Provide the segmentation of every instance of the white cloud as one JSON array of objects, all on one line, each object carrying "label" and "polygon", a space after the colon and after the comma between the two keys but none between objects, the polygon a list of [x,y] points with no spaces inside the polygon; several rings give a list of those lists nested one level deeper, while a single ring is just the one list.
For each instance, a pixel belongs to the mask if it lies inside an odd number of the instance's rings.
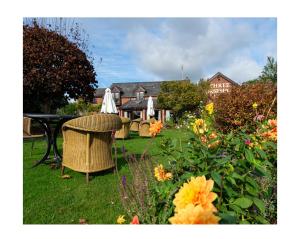
[{"label": "white cloud", "polygon": [[210,74],[214,74],[218,71],[222,71],[234,80],[240,82],[255,78],[259,75],[263,65],[258,65],[258,58],[264,58],[271,53],[276,57],[276,39],[265,38],[266,28],[271,26],[262,27],[263,25],[258,28],[246,21],[233,21],[229,19],[221,19],[217,18],[205,19],[199,18],[197,19],[166,19],[157,26],[155,31],[149,31],[147,27],[139,26],[138,28],[130,29],[127,34],[126,43],[127,48],[133,52],[136,59],[136,63],[141,69],[162,79],[181,79],[181,66],[183,63],[185,74],[195,81]]},{"label": "white cloud", "polygon": [[262,70],[261,66],[259,66],[257,62],[251,59],[247,58],[242,58],[238,57],[233,60],[233,62],[227,65],[223,68],[222,67],[221,71],[230,78],[235,80],[236,82],[241,83],[246,79],[249,80],[255,79],[260,74]]}]

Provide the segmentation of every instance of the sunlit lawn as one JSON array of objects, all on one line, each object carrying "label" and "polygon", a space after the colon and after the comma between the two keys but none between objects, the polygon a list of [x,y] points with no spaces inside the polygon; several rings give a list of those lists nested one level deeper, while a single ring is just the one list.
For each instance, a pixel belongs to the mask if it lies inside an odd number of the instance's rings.
[{"label": "sunlit lawn", "polygon": [[[24,224],[75,224],[79,223],[79,219],[84,219],[91,224],[111,224],[116,223],[117,216],[121,214],[125,214],[120,202],[119,197],[117,181],[117,176],[110,170],[94,174],[93,175],[88,185],[85,181],[85,175],[66,168],[65,173],[72,177],[69,179],[62,179],[60,169],[51,169],[50,165],[42,164],[34,168],[32,166],[36,160],[40,160],[45,151],[46,143],[43,141],[37,141],[34,146],[31,158],[30,155],[31,142],[24,142],[23,160],[24,158],[23,190]],[[118,156],[118,166],[120,175],[128,173],[128,166],[122,158],[121,149],[123,143],[128,153],[141,154],[150,141],[150,138],[140,138],[137,133],[131,133],[131,138],[126,140],[117,140]],[[168,137],[182,139],[184,142],[188,136],[188,132],[174,129],[167,129],[162,132],[154,141],[148,151],[154,158],[161,161],[159,145],[162,139]],[[58,137],[58,146],[61,153],[62,138]]]}]

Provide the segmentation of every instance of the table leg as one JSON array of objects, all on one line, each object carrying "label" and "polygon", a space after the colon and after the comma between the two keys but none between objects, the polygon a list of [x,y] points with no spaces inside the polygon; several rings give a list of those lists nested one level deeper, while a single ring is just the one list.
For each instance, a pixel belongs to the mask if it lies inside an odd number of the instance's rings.
[{"label": "table leg", "polygon": [[57,147],[57,137],[60,129],[62,125],[65,121],[66,120],[60,120],[57,124],[54,131],[53,138],[53,145],[54,159],[57,165],[58,168],[61,165],[62,157],[59,153]]},{"label": "table leg", "polygon": [[50,127],[51,126],[47,123],[49,122],[43,122],[39,120],[37,120],[42,126],[46,133],[47,139],[47,150],[45,154],[42,159],[35,163],[33,167],[36,167],[37,166],[46,160],[47,160],[50,153],[52,141],[52,135]]}]

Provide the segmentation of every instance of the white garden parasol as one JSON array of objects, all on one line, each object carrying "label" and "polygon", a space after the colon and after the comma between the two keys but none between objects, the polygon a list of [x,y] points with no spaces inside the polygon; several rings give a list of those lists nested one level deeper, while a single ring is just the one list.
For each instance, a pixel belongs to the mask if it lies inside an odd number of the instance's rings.
[{"label": "white garden parasol", "polygon": [[154,116],[155,114],[153,103],[153,101],[151,95],[148,99],[147,106],[147,119],[150,119],[150,116]]},{"label": "white garden parasol", "polygon": [[105,91],[105,93],[101,108],[101,113],[118,113],[114,100],[112,96],[111,91],[108,87]]}]

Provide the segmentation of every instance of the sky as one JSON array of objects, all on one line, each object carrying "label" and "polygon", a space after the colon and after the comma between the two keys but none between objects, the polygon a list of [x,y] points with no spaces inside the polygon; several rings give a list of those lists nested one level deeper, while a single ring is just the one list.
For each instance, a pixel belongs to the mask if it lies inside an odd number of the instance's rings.
[{"label": "sky", "polygon": [[74,21],[79,23],[80,27],[85,30],[88,36],[89,49],[92,53],[94,67],[97,75],[98,87],[109,87],[111,83],[118,82],[156,81],[167,80],[181,80],[183,71],[183,78],[187,77],[195,82],[202,78],[207,79],[216,73],[221,72],[233,80],[239,83],[258,77],[266,63],[267,56],[271,56],[277,59],[277,18],[75,18]]}]

